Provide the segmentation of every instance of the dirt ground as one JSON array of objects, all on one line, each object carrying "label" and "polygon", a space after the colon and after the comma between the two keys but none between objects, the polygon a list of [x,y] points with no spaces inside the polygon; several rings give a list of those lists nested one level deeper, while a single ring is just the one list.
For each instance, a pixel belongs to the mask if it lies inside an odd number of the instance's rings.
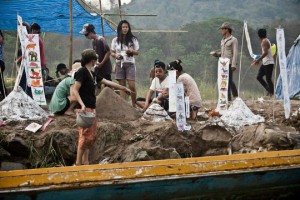
[{"label": "dirt ground", "polygon": [[[285,121],[282,101],[266,100],[262,102],[257,100],[244,100],[246,104],[254,114],[259,114],[265,118],[265,123],[245,126],[238,130],[234,130],[218,121],[217,117],[208,117],[207,112],[216,107],[216,101],[203,101],[202,113],[197,120],[187,120],[192,127],[191,131],[177,131],[175,121],[157,122],[152,122],[142,119],[140,113],[109,89],[107,89],[97,97],[97,138],[92,150],[90,157],[91,164],[125,162],[193,157],[243,153],[253,153],[263,151],[290,149],[300,149],[300,113]],[[0,128],[0,157],[2,170],[21,168],[28,168],[47,167],[67,165],[73,165],[75,161],[78,136],[75,116],[54,116],[55,121],[51,122],[45,130],[32,133],[24,130],[32,121],[16,122],[10,122]],[[300,101],[293,100],[291,104],[291,113],[295,113],[300,107]]]}]

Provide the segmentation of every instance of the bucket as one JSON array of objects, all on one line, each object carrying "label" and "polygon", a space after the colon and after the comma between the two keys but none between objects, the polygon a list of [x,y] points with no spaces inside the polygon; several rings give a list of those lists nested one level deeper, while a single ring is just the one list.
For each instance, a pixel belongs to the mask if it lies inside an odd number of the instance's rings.
[{"label": "bucket", "polygon": [[95,114],[91,112],[79,111],[81,112],[78,112],[76,120],[77,125],[83,128],[90,128],[93,124],[95,118]]}]

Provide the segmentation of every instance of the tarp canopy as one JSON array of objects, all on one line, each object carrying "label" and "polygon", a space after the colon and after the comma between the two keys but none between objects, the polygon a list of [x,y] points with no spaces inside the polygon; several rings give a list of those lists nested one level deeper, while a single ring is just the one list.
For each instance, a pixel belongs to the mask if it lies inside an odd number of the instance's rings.
[{"label": "tarp canopy", "polygon": [[[300,35],[299,35],[295,42],[295,43],[290,50],[288,55],[287,58],[287,73],[288,87],[290,98],[294,98],[296,95],[300,93]],[[282,82],[281,76],[279,76],[278,81],[276,87],[276,92],[275,94],[277,99],[283,99]]]},{"label": "tarp canopy", "polygon": [[[50,32],[64,34],[70,34],[70,0],[36,0],[32,1],[24,0],[0,0],[0,30],[17,30],[17,14],[21,16],[23,20],[30,24],[34,22],[38,23],[41,27],[41,32]],[[83,7],[84,3],[80,0],[72,0],[73,4],[73,36],[80,36],[79,32],[82,28],[84,23],[90,23],[94,25],[98,34],[102,34],[101,25],[101,21],[100,16],[94,16],[89,13],[94,11],[90,10],[85,10]],[[104,30],[105,36],[115,35],[116,33],[108,24],[104,19]]]}]

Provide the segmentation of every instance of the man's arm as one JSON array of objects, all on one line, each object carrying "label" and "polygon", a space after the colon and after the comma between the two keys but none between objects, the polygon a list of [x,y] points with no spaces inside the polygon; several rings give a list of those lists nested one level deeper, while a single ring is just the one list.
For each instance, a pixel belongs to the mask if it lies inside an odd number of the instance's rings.
[{"label": "man's arm", "polygon": [[232,71],[236,71],[235,70],[237,66],[238,49],[238,43],[237,39],[235,39],[231,42],[234,42],[232,43],[233,51],[233,55],[231,65]]}]

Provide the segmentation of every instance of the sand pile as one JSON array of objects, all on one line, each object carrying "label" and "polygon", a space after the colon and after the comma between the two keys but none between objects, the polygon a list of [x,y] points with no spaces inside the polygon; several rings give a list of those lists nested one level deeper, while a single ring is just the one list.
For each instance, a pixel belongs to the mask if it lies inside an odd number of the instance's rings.
[{"label": "sand pile", "polygon": [[30,97],[19,87],[18,88],[18,89],[11,92],[0,104],[0,121],[12,121],[17,120],[15,121],[32,120],[39,120],[43,121],[47,119],[49,114],[45,111]]},{"label": "sand pile", "polygon": [[145,112],[143,115],[143,118],[154,122],[160,122],[168,120],[172,120],[171,118],[165,110],[159,104],[155,103],[154,103],[149,106],[149,107]]},{"label": "sand pile", "polygon": [[241,98],[236,98],[233,102],[232,104],[226,112],[222,115],[221,119],[226,125],[231,126],[237,129],[238,129],[243,126],[255,124],[260,122],[264,122],[265,120],[264,118],[258,115],[253,114],[252,112],[243,101]]},{"label": "sand pile", "polygon": [[136,120],[141,117],[141,113],[139,112],[134,108],[126,101],[117,94],[110,88],[109,87],[105,87],[97,97],[96,102],[96,107],[97,117],[99,118],[103,118],[113,120],[117,120],[115,119],[122,120],[129,120],[131,121]]}]

